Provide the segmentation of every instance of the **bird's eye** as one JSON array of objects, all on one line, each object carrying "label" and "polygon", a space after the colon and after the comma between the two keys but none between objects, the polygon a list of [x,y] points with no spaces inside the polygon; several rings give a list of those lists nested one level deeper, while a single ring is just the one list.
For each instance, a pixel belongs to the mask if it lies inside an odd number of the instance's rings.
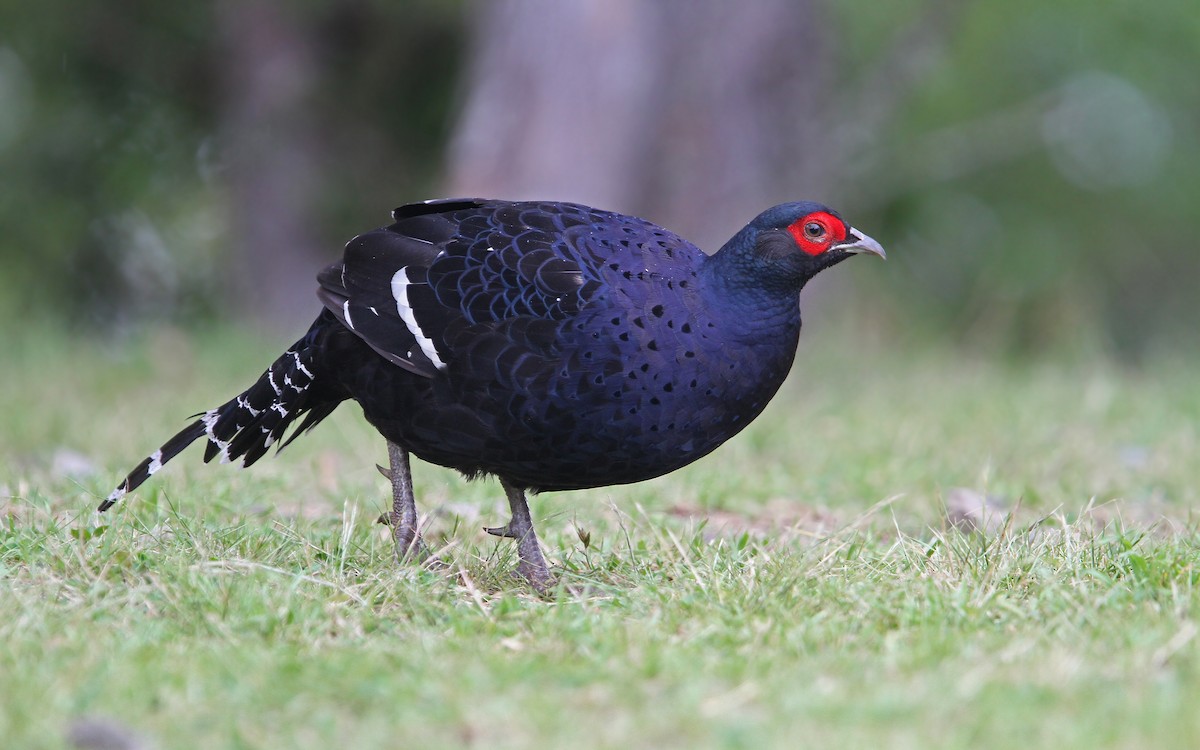
[{"label": "bird's eye", "polygon": [[797,249],[811,256],[818,256],[837,246],[836,243],[845,238],[847,229],[843,221],[836,215],[823,209],[805,214],[787,226],[787,231],[795,242]]}]

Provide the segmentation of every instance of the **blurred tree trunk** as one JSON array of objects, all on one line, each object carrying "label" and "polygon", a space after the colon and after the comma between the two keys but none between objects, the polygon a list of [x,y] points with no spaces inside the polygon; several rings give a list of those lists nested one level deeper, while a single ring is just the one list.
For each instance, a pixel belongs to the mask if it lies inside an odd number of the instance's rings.
[{"label": "blurred tree trunk", "polygon": [[221,127],[230,197],[229,218],[233,262],[230,277],[233,295],[252,317],[274,328],[293,333],[317,312],[314,275],[333,256],[329,248],[318,248],[313,238],[311,217],[318,187],[317,159],[312,108],[308,100],[316,74],[311,26],[302,25],[293,6],[281,0],[223,0],[218,6],[218,21],[225,54],[219,60],[223,100]]},{"label": "blurred tree trunk", "polygon": [[714,0],[584,0],[566,3],[501,0],[476,5],[472,61],[463,112],[451,146],[447,192],[498,197],[570,199],[643,215],[683,233],[711,251],[763,207],[787,200],[822,197],[833,166],[824,142],[824,107],[830,100],[830,39],[836,38],[811,0],[763,0],[738,4]]}]

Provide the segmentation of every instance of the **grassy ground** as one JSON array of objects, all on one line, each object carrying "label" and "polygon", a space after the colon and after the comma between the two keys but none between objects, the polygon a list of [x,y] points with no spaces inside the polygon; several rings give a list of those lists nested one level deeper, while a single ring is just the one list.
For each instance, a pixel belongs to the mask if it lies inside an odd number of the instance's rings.
[{"label": "grassy ground", "polygon": [[[698,464],[652,483],[539,497],[531,504],[549,556],[567,586],[546,600],[513,580],[514,550],[479,529],[505,521],[502,494],[493,482],[467,484],[446,470],[417,466],[418,499],[447,570],[396,569],[379,515],[389,502],[373,464],[384,460],[383,446],[350,407],[286,452],[246,472],[203,464],[192,450],[108,515],[92,512],[121,474],[195,413],[246,386],[278,346],[220,331],[192,338],[167,330],[117,348],[48,335],[4,341],[0,383],[0,737],[5,747],[408,747],[751,748],[784,747],[1200,747],[1199,535],[1190,510],[1200,506],[1200,395],[1193,362],[1159,362],[1133,373],[1092,362],[1010,365],[875,341],[853,348],[829,330],[806,333],[797,369],[769,411],[742,436]],[[973,520],[987,533],[960,531],[948,521]]]}]

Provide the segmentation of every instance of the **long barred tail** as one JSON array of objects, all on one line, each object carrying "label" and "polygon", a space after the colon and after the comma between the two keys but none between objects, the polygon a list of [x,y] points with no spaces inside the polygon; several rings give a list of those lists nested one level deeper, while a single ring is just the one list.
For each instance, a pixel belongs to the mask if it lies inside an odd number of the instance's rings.
[{"label": "long barred tail", "polygon": [[280,356],[249,389],[221,406],[198,415],[196,420],[170,439],[133,469],[124,480],[98,507],[98,511],[105,511],[144,482],[195,440],[205,436],[207,442],[204,460],[208,462],[219,456],[221,464],[241,458],[243,466],[249,466],[261,458],[272,445],[280,441],[288,427],[301,416],[305,418],[280,449],[330,414],[345,396],[333,396],[334,391],[317,382],[313,357],[319,347],[326,317],[324,313],[304,337]]}]

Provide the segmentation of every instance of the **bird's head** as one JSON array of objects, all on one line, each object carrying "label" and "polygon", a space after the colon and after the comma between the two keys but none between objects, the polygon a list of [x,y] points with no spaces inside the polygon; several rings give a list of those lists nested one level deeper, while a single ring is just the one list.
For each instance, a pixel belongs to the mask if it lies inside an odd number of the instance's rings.
[{"label": "bird's head", "polygon": [[818,272],[854,255],[866,253],[886,259],[886,254],[880,244],[864,233],[853,228],[835,211],[818,203],[798,202],[778,205],[760,214],[746,228],[751,234],[754,243],[747,249],[755,263],[772,273],[793,283],[797,280],[802,284]]},{"label": "bird's head", "polygon": [[782,304],[789,300],[816,274],[854,255],[866,253],[885,258],[885,252],[878,242],[849,225],[836,211],[813,201],[779,204],[763,212],[741,230],[705,263],[705,273],[713,290],[719,295],[753,299],[765,294],[778,299]]}]

